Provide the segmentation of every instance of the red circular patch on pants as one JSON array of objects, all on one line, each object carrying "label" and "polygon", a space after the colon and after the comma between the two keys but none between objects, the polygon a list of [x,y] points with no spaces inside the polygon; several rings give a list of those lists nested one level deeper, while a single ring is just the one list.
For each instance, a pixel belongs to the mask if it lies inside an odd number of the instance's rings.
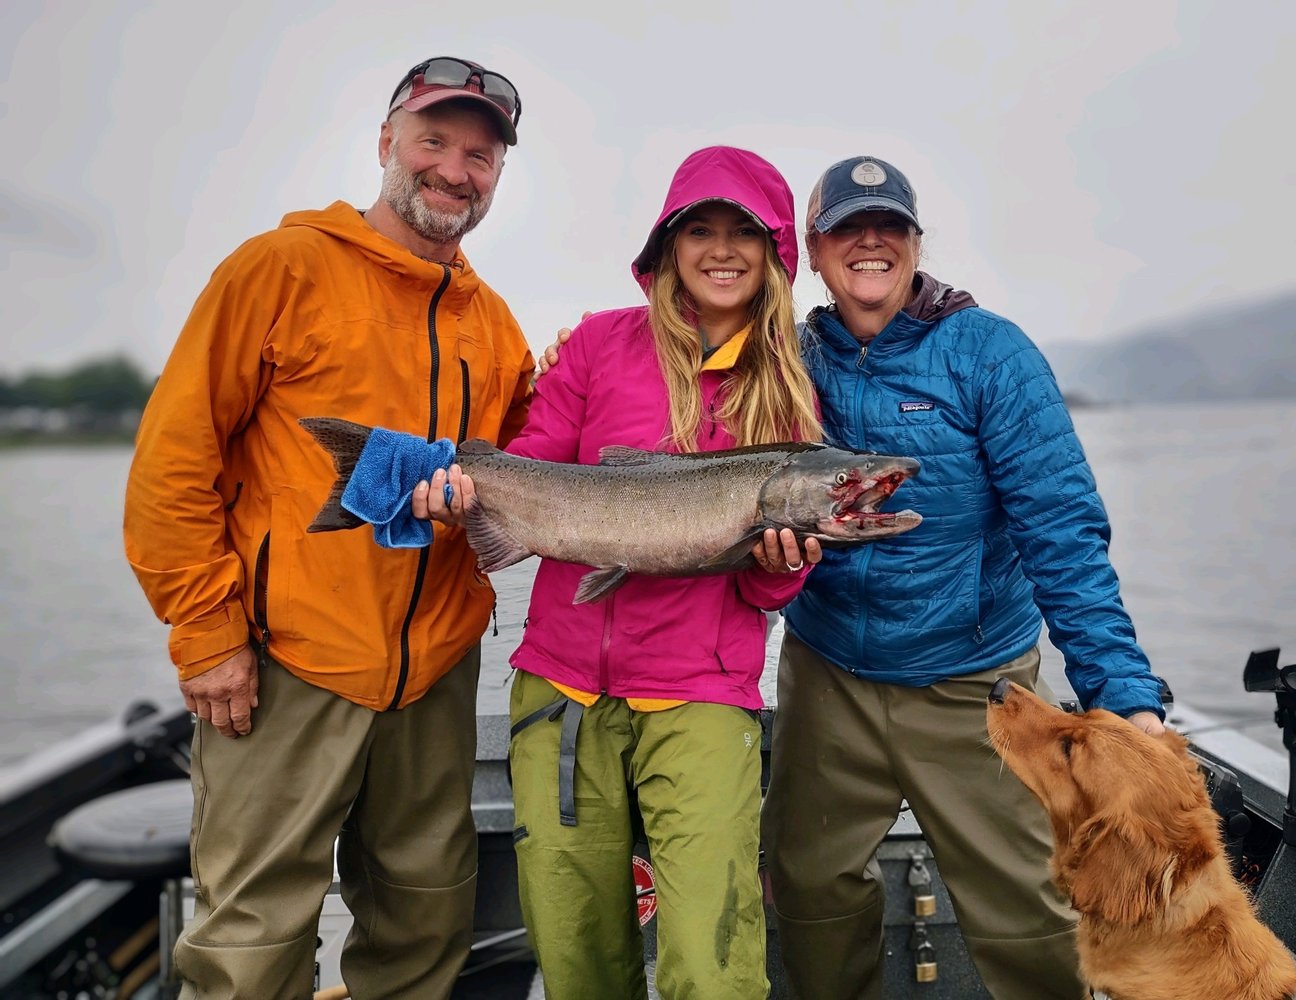
[{"label": "red circular patch on pants", "polygon": [[638,916],[641,927],[647,924],[654,917],[657,907],[657,902],[655,894],[655,879],[651,864],[645,859],[637,855],[632,855],[632,866],[637,898]]}]

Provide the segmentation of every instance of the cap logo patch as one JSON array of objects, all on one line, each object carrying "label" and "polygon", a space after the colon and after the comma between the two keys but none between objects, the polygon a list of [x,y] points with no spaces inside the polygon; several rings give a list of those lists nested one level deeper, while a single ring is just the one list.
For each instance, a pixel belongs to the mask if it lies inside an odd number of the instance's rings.
[{"label": "cap logo patch", "polygon": [[850,175],[852,180],[858,185],[866,187],[877,187],[886,183],[887,175],[883,168],[876,162],[865,160],[855,166],[852,170]]}]

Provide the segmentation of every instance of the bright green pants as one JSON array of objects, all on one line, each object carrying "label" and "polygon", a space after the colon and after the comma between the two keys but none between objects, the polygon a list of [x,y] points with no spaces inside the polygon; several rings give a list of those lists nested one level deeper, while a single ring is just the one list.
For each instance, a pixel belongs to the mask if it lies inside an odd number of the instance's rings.
[{"label": "bright green pants", "polygon": [[1089,995],[1080,982],[1074,936],[1075,914],[1050,882],[1047,865],[1053,843],[1047,819],[1036,799],[988,747],[985,724],[987,695],[997,677],[1006,676],[1057,704],[1046,684],[1038,678],[1039,656],[1037,649],[996,669],[950,679],[922,689],[862,681],[822,658],[791,634],[784,635],[771,757],[771,780],[764,809],[764,834],[784,965],[800,1000],[882,1000],[883,884],[872,857],[907,800],[936,858],[970,953],[988,990],[996,1000],[1078,1000]]},{"label": "bright green pants", "polygon": [[192,778],[195,796],[191,856],[196,895],[195,920],[176,944],[176,965],[184,979],[183,1000],[299,1000],[312,996],[316,932],[322,901],[333,880],[335,840],[343,898],[354,918],[340,967],[353,1000],[431,1000],[448,997],[471,944],[478,847],[470,807],[476,741],[475,704],[480,652],[475,648],[425,695],[401,711],[374,712],[304,682],[273,662],[262,670],[252,734],[231,740],[201,721],[194,736]]},{"label": "bright green pants", "polygon": [[[510,758],[516,818],[515,839],[523,915],[539,962],[547,1000],[633,1000],[647,995],[631,855],[641,825],[656,878],[658,960],[655,981],[662,1000],[760,1000],[766,996],[764,915],[758,873],[761,732],[759,721],[741,708],[697,702],[649,714],[630,710],[624,699],[604,697],[584,711],[576,744],[574,787],[576,825],[562,825],[559,814],[558,771],[561,719],[544,715],[512,736]],[[511,715],[515,724],[556,700],[558,693],[545,679],[517,670],[511,694]]]}]

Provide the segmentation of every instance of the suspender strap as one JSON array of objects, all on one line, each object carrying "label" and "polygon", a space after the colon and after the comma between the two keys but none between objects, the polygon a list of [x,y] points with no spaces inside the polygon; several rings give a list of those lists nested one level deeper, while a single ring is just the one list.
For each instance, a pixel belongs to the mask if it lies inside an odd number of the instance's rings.
[{"label": "suspender strap", "polygon": [[510,730],[510,739],[533,724],[549,715],[550,721],[556,721],[568,700],[565,696],[561,696],[557,700],[534,711],[513,725]]},{"label": "suspender strap", "polygon": [[563,713],[563,717],[559,748],[558,771],[559,812],[561,826],[577,826],[574,792],[574,777],[577,736],[584,709],[580,703],[574,700],[567,700]]}]

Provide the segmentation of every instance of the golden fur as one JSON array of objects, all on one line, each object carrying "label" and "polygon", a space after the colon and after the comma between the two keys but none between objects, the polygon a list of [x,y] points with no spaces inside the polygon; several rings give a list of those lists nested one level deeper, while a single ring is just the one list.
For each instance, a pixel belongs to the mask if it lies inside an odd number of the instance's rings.
[{"label": "golden fur", "polygon": [[989,702],[986,721],[990,742],[1003,760],[1044,805],[1053,827],[1052,877],[1079,913],[1078,938],[1082,975],[1114,1000],[1275,1000],[1296,996],[1296,962],[1271,931],[1257,920],[1250,900],[1231,874],[1204,781],[1181,735],[1171,730],[1156,739],[1110,712],[1095,709],[1081,715],[1066,714],[1014,683],[1001,703]]}]

